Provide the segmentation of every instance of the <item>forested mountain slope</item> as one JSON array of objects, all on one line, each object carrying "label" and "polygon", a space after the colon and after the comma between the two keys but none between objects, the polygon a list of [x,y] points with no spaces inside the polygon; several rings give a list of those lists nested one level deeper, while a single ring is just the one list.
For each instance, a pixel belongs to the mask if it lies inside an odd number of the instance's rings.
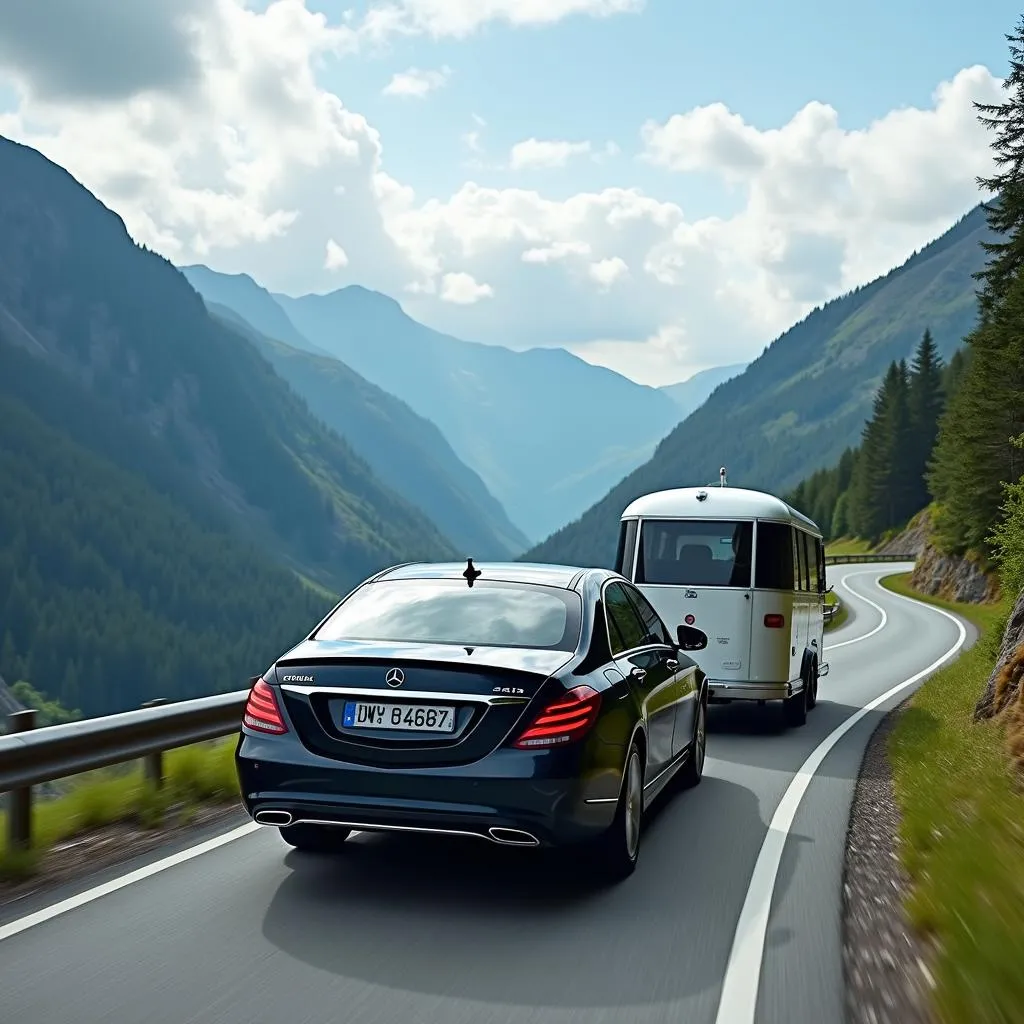
[{"label": "forested mountain slope", "polygon": [[0,538],[0,672],[12,685],[21,680],[89,715],[121,710],[154,696],[173,698],[238,687],[318,619],[331,597],[300,582],[294,569],[337,593],[384,565],[416,558],[450,558],[458,554],[425,515],[383,484],[345,442],[315,418],[247,339],[210,316],[201,298],[167,261],[133,244],[121,221],[62,169],[27,147],[0,138]]},{"label": "forested mountain slope", "polygon": [[667,487],[693,485],[717,480],[719,467],[725,464],[731,484],[785,493],[815,470],[835,463],[846,448],[857,443],[875,392],[892,360],[910,358],[925,329],[930,328],[940,355],[948,359],[977,321],[974,274],[984,265],[985,254],[979,242],[993,238],[981,207],[976,207],[945,234],[885,276],[816,310],[773,342],[741,375],[725,383],[660,443],[651,459],[623,480],[585,514],[521,557],[531,560],[611,564],[621,510],[639,494]]},{"label": "forested mountain slope", "polygon": [[526,537],[512,524],[499,502],[490,494],[480,477],[461,461],[435,425],[412,411],[405,403],[367,381],[338,360],[267,337],[230,308],[206,300],[211,312],[245,334],[277,371],[306,402],[313,413],[348,442],[385,484],[422,509],[464,556],[498,561],[516,556],[530,546]]}]

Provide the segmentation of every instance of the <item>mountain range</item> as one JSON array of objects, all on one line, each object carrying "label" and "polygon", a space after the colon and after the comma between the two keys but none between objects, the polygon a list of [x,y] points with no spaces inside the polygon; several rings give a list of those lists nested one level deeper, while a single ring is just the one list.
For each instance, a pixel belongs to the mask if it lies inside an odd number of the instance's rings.
[{"label": "mountain range", "polygon": [[526,560],[612,565],[620,513],[636,496],[658,489],[717,481],[720,466],[726,466],[730,484],[784,494],[815,470],[834,464],[847,446],[857,444],[877,387],[891,360],[909,359],[927,327],[931,330],[941,355],[948,359],[977,321],[974,274],[982,268],[987,256],[980,243],[994,239],[981,206],[977,206],[940,237],[887,274],[819,308],[777,338],[742,373],[725,382],[661,441],[651,458],[616,485],[586,513],[522,556]]},{"label": "mountain range", "polygon": [[[359,286],[297,297],[269,293],[247,277],[222,275],[200,264],[180,269],[207,301],[231,308],[264,336],[309,352],[330,354],[361,377],[406,403],[415,413],[435,424],[461,460],[477,474],[514,523],[534,543],[586,508],[606,491],[609,484],[643,462],[682,415],[676,401],[666,392],[637,383],[609,369],[591,364],[559,348],[537,348],[520,352],[497,346],[465,341],[434,331],[409,317],[394,299]],[[600,408],[600,417],[567,410]],[[290,326],[281,325],[281,310]]]},{"label": "mountain range", "polygon": [[390,298],[358,287],[298,298],[272,294],[244,275],[222,275],[199,265],[180,269],[132,240],[121,219],[61,168],[31,148],[0,138],[0,565],[0,672],[87,716],[125,709],[153,696],[176,698],[236,687],[312,624],[339,594],[384,565],[415,559],[515,557],[609,564],[620,510],[634,495],[657,487],[714,480],[725,463],[730,482],[782,492],[856,442],[878,381],[890,359],[908,356],[927,326],[947,357],[975,321],[973,274],[985,260],[978,242],[990,237],[980,208],[890,274],[813,312],[747,365],[714,368],[679,384],[649,388],[557,349],[511,350],[459,340],[416,323]]},{"label": "mountain range", "polygon": [[701,406],[720,385],[742,373],[748,364],[739,363],[720,367],[713,367],[699,372],[679,383],[661,386],[660,390],[669,396],[676,404],[680,421]]},{"label": "mountain range", "polygon": [[405,403],[365,380],[338,360],[264,336],[231,308],[208,301],[207,306],[215,318],[243,334],[308,406],[311,412],[348,442],[382,482],[422,509],[465,556],[502,560],[519,554],[530,545],[477,475],[459,459],[435,424],[413,412]]}]

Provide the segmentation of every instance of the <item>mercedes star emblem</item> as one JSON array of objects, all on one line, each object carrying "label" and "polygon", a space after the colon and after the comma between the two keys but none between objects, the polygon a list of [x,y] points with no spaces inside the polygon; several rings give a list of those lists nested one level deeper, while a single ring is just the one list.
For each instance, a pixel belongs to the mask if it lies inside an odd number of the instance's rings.
[{"label": "mercedes star emblem", "polygon": [[394,687],[401,686],[405,679],[403,671],[399,668],[393,668],[386,674],[386,682],[389,686]]}]

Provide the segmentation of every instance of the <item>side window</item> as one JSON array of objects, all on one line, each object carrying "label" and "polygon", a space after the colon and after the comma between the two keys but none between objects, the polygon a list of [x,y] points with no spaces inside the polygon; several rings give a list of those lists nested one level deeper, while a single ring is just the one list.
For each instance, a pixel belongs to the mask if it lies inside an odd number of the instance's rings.
[{"label": "side window", "polygon": [[807,535],[809,578],[809,588],[812,593],[820,593],[819,580],[820,546],[820,539]]},{"label": "side window", "polygon": [[804,534],[798,529],[794,528],[792,532],[794,549],[794,560],[796,568],[795,588],[798,592],[806,590],[806,553],[803,541]]},{"label": "side window", "polygon": [[757,524],[757,542],[755,581],[755,587],[760,589],[793,590],[795,581],[794,572],[794,545],[791,525],[760,521]]},{"label": "side window", "polygon": [[820,539],[817,543],[818,547],[819,583],[819,591],[823,593],[827,590],[827,580],[824,543]]},{"label": "side window", "polygon": [[644,638],[647,631],[638,613],[634,608],[621,584],[612,582],[605,590],[605,602],[609,624],[609,637],[613,655],[618,655],[624,652],[644,645]]},{"label": "side window", "polygon": [[628,520],[621,523],[615,565],[615,571],[631,580],[638,526],[638,520]]},{"label": "side window", "polygon": [[625,588],[643,623],[646,636],[650,638],[650,642],[664,644],[672,646],[672,641],[666,627],[653,607],[640,591],[635,588]]}]

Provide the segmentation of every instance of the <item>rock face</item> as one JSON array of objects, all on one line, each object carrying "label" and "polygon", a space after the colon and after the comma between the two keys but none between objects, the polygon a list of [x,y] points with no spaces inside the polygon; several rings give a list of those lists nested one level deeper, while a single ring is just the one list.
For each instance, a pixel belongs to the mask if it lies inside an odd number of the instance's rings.
[{"label": "rock face", "polygon": [[927,509],[912,519],[905,530],[889,541],[877,548],[877,553],[885,555],[897,555],[910,554],[918,558],[929,544],[930,532],[930,519]]},{"label": "rock face", "polygon": [[878,554],[912,554],[916,560],[910,582],[915,590],[928,595],[966,603],[980,603],[998,599],[1000,586],[996,578],[987,574],[977,562],[969,557],[945,554],[931,544],[931,517],[927,508],[913,518],[904,531],[877,549]]},{"label": "rock face", "polygon": [[1006,624],[997,661],[975,710],[975,720],[993,717],[1012,704],[1019,704],[1021,697],[1021,680],[1024,673],[1024,590],[1018,597]]},{"label": "rock face", "polygon": [[968,603],[980,603],[995,600],[999,597],[999,585],[996,579],[987,575],[979,565],[968,557],[944,554],[929,544],[919,553],[910,581],[912,586],[921,593],[944,598],[952,601]]}]

